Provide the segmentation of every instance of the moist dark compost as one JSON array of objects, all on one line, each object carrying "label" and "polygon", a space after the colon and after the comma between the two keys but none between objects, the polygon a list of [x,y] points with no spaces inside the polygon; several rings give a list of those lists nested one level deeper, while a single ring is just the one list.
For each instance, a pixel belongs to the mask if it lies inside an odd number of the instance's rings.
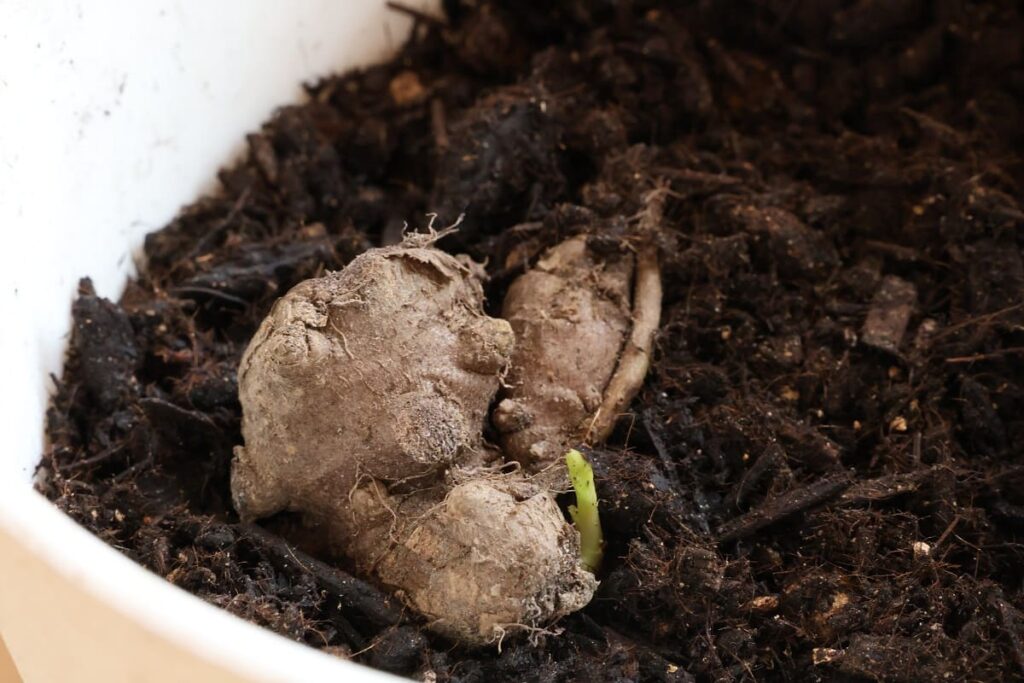
[{"label": "moist dark compost", "polygon": [[[441,19],[417,15],[414,35],[393,62],[308,85],[308,103],[283,108],[249,141],[245,159],[220,173],[221,187],[145,240],[146,266],[117,303],[98,297],[84,279],[76,303],[68,364],[49,415],[42,490],[65,512],[130,558],[201,598],[294,640],[389,671],[431,681],[1007,680],[1024,678],[1024,11],[1019,3],[954,0],[740,0],[720,3],[629,0],[450,1]],[[594,601],[542,632],[509,635],[498,649],[454,646],[353,567],[326,564],[322,540],[291,513],[243,524],[232,507],[229,476],[232,448],[242,442],[237,370],[242,353],[275,300],[300,281],[342,268],[368,248],[399,244],[406,228],[462,224],[437,245],[486,264],[486,314],[498,317],[508,289],[547,249],[580,234],[594,254],[612,254],[628,243],[652,193],[661,197],[659,217],[649,234],[659,248],[664,295],[650,372],[602,447],[592,452],[607,546]]]}]

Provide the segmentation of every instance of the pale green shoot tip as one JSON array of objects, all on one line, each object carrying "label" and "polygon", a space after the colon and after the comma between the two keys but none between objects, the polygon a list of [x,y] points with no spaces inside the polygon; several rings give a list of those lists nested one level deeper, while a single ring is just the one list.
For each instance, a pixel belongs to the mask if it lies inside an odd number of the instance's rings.
[{"label": "pale green shoot tip", "polygon": [[582,566],[589,571],[596,574],[600,567],[603,557],[604,543],[598,509],[598,501],[592,467],[581,452],[575,449],[570,449],[565,456],[569,474],[576,496],[576,505],[569,505],[569,512],[573,523],[580,535],[581,561]]}]

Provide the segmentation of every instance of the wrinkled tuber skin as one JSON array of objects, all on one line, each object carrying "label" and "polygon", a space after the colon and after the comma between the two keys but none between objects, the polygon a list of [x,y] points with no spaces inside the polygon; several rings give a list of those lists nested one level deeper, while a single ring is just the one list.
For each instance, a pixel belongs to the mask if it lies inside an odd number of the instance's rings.
[{"label": "wrinkled tuber skin", "polygon": [[[383,583],[402,589],[416,610],[436,620],[430,624],[435,630],[465,643],[485,643],[498,639],[516,627],[540,625],[585,607],[598,585],[593,575],[581,567],[578,532],[566,522],[552,494],[516,474],[470,478],[453,486],[444,501],[421,516],[405,539],[383,555],[375,571]],[[396,513],[402,518],[415,514],[406,505]]]},{"label": "wrinkled tuber skin", "polygon": [[514,342],[507,323],[482,315],[480,285],[467,266],[434,248],[400,246],[366,252],[342,271],[301,283],[278,301],[255,335],[242,360],[239,373],[245,447],[238,450],[233,469],[233,493],[238,511],[246,517],[260,517],[284,508],[323,506],[332,512],[338,499],[346,499],[361,474],[389,482],[431,475],[480,452],[480,428]]},{"label": "wrinkled tuber skin", "polygon": [[578,535],[565,521],[549,492],[529,486],[521,474],[483,475],[489,457],[481,437],[486,415],[512,353],[513,336],[509,323],[484,315],[477,266],[431,247],[427,236],[413,236],[399,246],[370,250],[339,272],[303,282],[279,300],[254,337],[241,362],[239,376],[245,446],[236,448],[231,484],[235,507],[243,519],[256,519],[285,509],[299,512],[321,528],[333,549],[396,591],[443,633],[466,643],[487,643],[513,624],[539,625],[582,607],[594,593],[595,579],[578,565]]},{"label": "wrinkled tuber skin", "polygon": [[597,255],[587,244],[586,236],[576,236],[547,251],[534,268],[518,278],[509,289],[504,302],[503,317],[511,323],[516,340],[504,397],[491,416],[506,455],[520,461],[529,471],[539,471],[559,462],[567,450],[584,439],[589,421],[601,405],[604,392],[614,372],[631,324],[631,288],[635,257],[629,252]]}]

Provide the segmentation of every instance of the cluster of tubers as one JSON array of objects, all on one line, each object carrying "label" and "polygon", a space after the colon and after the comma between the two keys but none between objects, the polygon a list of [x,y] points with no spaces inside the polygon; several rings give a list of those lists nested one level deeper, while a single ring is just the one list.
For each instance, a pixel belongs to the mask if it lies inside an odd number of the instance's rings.
[{"label": "cluster of tubers", "polygon": [[[596,590],[596,578],[581,565],[579,535],[556,503],[553,491],[566,480],[563,456],[574,444],[602,439],[642,382],[660,309],[660,284],[654,252],[645,248],[598,256],[579,235],[552,248],[508,289],[501,320],[484,314],[483,269],[467,258],[449,255],[434,246],[437,233],[409,235],[401,245],[369,250],[340,271],[301,283],[279,300],[257,331],[241,361],[239,379],[245,445],[236,448],[231,480],[235,508],[244,520],[258,519],[283,510],[298,511],[321,531],[335,553],[392,590],[427,619],[432,629],[465,644],[485,644],[518,627],[537,628],[585,606]],[[489,419],[499,436],[500,450],[483,438]]]}]

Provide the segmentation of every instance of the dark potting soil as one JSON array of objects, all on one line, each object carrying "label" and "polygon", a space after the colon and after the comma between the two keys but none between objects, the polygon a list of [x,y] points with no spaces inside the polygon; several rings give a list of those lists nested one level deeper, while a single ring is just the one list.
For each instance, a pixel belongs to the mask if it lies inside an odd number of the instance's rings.
[{"label": "dark potting soil", "polygon": [[[419,18],[414,36],[392,63],[311,84],[307,104],[283,108],[249,142],[245,159],[220,173],[221,190],[198,201],[146,242],[147,267],[116,303],[96,297],[86,280],[75,305],[70,357],[50,414],[45,492],[63,510],[117,549],[185,590],[288,637],[390,671],[440,681],[1005,680],[1024,676],[1024,12],[1019,3],[954,0],[740,0],[720,3],[619,0],[520,2],[446,2],[446,19]],[[491,304],[542,249],[577,231],[615,241],[646,192],[659,185],[670,192],[661,238],[665,299],[654,364],[629,416],[594,458],[609,549],[599,593],[591,605],[557,624],[558,635],[506,640],[499,649],[463,650],[422,630],[417,617],[369,584],[288,545],[298,521],[282,515],[257,527],[240,525],[230,506],[228,475],[232,446],[241,442],[235,368],[250,336],[276,297],[301,280],[338,267],[371,246],[397,242],[405,226],[466,220],[441,246],[487,260]]]}]

